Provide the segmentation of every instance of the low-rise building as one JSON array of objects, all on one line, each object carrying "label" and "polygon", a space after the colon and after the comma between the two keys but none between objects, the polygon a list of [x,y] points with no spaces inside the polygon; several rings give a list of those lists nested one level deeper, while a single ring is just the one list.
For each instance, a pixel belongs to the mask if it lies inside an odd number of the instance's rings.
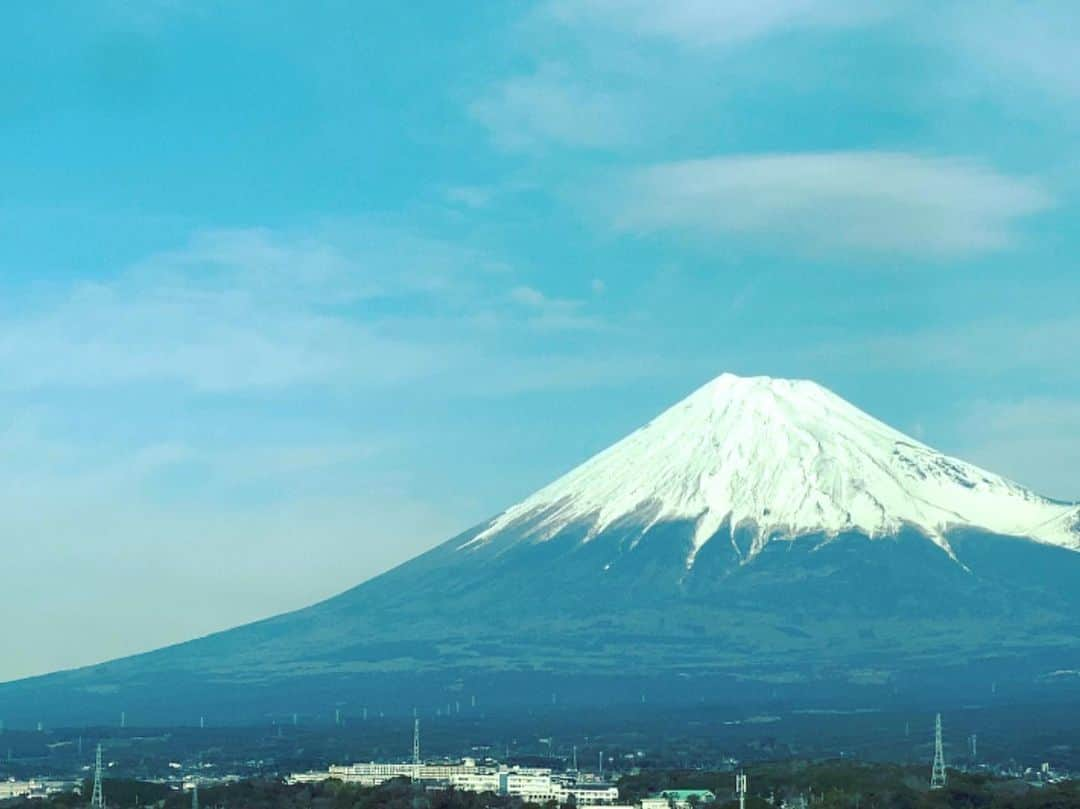
[{"label": "low-rise building", "polygon": [[453,776],[475,774],[479,769],[474,762],[467,761],[453,764],[433,763],[414,764],[410,763],[358,763],[347,765],[333,765],[329,768],[328,777],[338,779],[348,783],[355,783],[367,786],[374,786],[395,778],[405,777],[415,781],[428,782],[449,782]]},{"label": "low-rise building", "polygon": [[543,803],[553,800],[558,801],[561,794],[562,786],[553,781],[551,770],[536,768],[516,768],[512,770],[500,772],[500,794],[517,796],[528,802]]},{"label": "low-rise building", "polygon": [[670,809],[671,803],[667,798],[661,797],[645,797],[640,802],[640,809]]},{"label": "low-rise building", "polygon": [[697,789],[682,789],[678,790],[666,790],[659,793],[658,797],[667,800],[674,809],[688,809],[695,804],[701,804],[710,803],[716,801],[716,796],[712,791]]},{"label": "low-rise building", "polygon": [[449,784],[458,790],[480,793],[490,792],[495,793],[500,792],[501,786],[500,774],[497,770],[489,771],[480,771],[450,775]]},{"label": "low-rise building", "polygon": [[618,801],[619,797],[618,787],[610,784],[595,783],[591,784],[575,784],[563,786],[560,803],[566,803],[572,797],[577,806],[611,805]]},{"label": "low-rise building", "polygon": [[33,780],[23,781],[12,779],[0,780],[0,800],[22,797],[44,797],[46,793],[45,786],[42,782]]},{"label": "low-rise building", "polygon": [[[602,782],[581,782],[572,774],[557,775],[545,768],[509,767],[502,765],[479,765],[473,760],[467,759],[459,763],[358,763],[347,765],[333,765],[325,772],[294,773],[287,780],[291,783],[306,783],[330,779],[366,786],[375,786],[395,778],[408,778],[415,782],[447,785],[460,790],[481,793],[487,792],[518,797],[528,802],[543,804],[552,801],[562,804],[572,802],[579,806],[609,806],[619,801],[618,787]],[[658,809],[670,809],[666,803]]]},{"label": "low-rise building", "polygon": [[308,772],[294,773],[290,774],[286,779],[286,783],[291,784],[318,783],[327,780],[330,776],[328,771],[306,771]]}]

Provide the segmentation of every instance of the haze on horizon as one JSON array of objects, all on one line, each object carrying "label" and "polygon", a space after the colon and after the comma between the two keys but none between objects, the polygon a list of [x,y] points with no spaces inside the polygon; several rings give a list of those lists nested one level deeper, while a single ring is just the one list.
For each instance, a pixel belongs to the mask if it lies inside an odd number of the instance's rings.
[{"label": "haze on horizon", "polygon": [[0,219],[1,613],[9,618],[0,681],[113,658],[302,606],[351,586],[494,514],[622,436],[722,371],[814,379],[895,428],[1052,497],[1080,498],[1080,280],[1077,276],[1080,96],[1077,10],[1070,3],[937,5],[819,0],[790,4],[568,0],[471,4],[468,16],[445,2],[398,8],[325,2],[110,2],[21,4],[0,11],[4,199]]}]

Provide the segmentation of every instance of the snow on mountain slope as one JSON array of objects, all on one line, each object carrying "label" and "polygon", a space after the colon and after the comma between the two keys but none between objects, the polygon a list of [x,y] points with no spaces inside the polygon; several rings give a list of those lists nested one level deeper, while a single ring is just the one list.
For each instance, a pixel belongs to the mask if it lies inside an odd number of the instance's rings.
[{"label": "snow on mountain slope", "polygon": [[529,541],[547,540],[569,525],[589,525],[585,542],[624,517],[643,532],[660,521],[693,520],[693,547],[685,563],[691,567],[698,552],[726,523],[733,538],[736,528],[751,528],[757,535],[746,558],[752,558],[770,541],[814,533],[861,532],[872,538],[894,534],[904,526],[915,528],[952,555],[945,532],[963,525],[1080,550],[1080,511],[1075,507],[1051,501],[999,476],[940,453],[878,421],[814,382],[723,374],[640,429],[495,518],[487,528],[463,547],[475,547],[514,527]]}]

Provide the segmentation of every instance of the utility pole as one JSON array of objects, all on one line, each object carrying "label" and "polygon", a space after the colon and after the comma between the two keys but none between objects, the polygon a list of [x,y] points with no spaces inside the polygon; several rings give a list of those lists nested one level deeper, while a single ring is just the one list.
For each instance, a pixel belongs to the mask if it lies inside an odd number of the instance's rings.
[{"label": "utility pole", "polygon": [[414,725],[413,752],[413,761],[414,769],[418,777],[418,775],[421,762],[420,739],[420,722],[419,718],[414,718]]},{"label": "utility pole", "polygon": [[942,722],[940,713],[937,713],[935,723],[935,750],[930,783],[930,789],[942,789],[946,784],[946,774],[943,750],[943,745]]},{"label": "utility pole", "polygon": [[103,794],[102,773],[102,747],[99,742],[96,749],[94,783],[90,805],[91,809],[104,809],[105,803]]}]

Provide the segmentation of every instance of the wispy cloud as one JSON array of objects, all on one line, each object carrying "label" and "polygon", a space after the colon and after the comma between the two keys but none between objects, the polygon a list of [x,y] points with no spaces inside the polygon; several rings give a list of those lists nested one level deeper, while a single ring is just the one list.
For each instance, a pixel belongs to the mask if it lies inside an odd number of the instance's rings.
[{"label": "wispy cloud", "polygon": [[964,413],[958,428],[959,439],[964,455],[973,461],[1005,474],[1043,494],[1071,501],[1080,501],[1080,399],[1048,397],[1023,397],[1009,400],[980,400]]},{"label": "wispy cloud", "polygon": [[[490,341],[510,353],[506,340],[530,330],[577,331],[599,325],[582,302],[543,296],[528,299],[503,265],[489,256],[465,248],[394,231],[345,228],[344,232],[282,233],[260,229],[198,231],[182,249],[156,253],[109,278],[57,287],[10,310],[0,335],[0,390],[17,391],[57,388],[99,388],[136,383],[172,384],[212,393],[333,385],[385,387],[471,365],[475,356],[492,356]],[[500,318],[478,330],[474,327],[485,312],[503,310],[508,302],[527,308],[526,316]]]},{"label": "wispy cloud", "polygon": [[[961,60],[966,69],[961,80],[994,95],[1008,93],[1015,96],[1018,89],[1035,90],[1050,98],[1068,100],[1080,97],[1080,50],[1076,34],[1077,8],[1072,2],[1041,2],[1037,8],[1008,2],[991,2],[981,6],[978,14],[970,14],[970,9],[961,5],[953,8],[935,32]],[[1030,103],[1030,98],[1016,97],[1017,104]]]},{"label": "wispy cloud", "polygon": [[112,276],[59,286],[18,308],[4,321],[0,347],[0,389],[15,390],[61,387],[100,387],[137,382],[172,383],[211,393],[346,381],[372,385],[392,383],[428,372],[439,360],[428,348],[382,334],[373,318],[358,316],[370,302],[389,296],[441,290],[478,259],[470,253],[445,244],[369,229],[349,239],[320,235],[279,233],[260,228],[197,231],[183,248],[155,253]]},{"label": "wispy cloud", "polygon": [[697,47],[711,47],[733,45],[800,28],[844,28],[864,24],[887,16],[893,3],[863,3],[850,0],[727,0],[723,3],[712,0],[670,0],[660,3],[649,0],[552,0],[547,7],[547,13],[566,24],[587,25],[618,30],[637,37],[655,37]]},{"label": "wispy cloud", "polygon": [[666,163],[630,171],[614,184],[606,201],[612,222],[618,230],[634,232],[682,231],[716,242],[742,236],[779,248],[812,251],[854,250],[928,256],[954,256],[1001,249],[1014,241],[1017,221],[1050,207],[1054,199],[1038,180],[1004,175],[976,162],[892,152],[852,151],[803,154],[745,155]]},{"label": "wispy cloud", "polygon": [[157,30],[169,22],[177,18],[182,19],[193,16],[203,17],[206,12],[205,4],[198,2],[182,2],[182,0],[104,0],[93,8],[92,13],[110,23],[126,25],[138,29],[150,31]]},{"label": "wispy cloud", "polygon": [[599,84],[575,80],[568,69],[555,65],[543,65],[533,72],[504,79],[494,84],[469,106],[469,115],[487,129],[492,140],[498,147],[510,151],[530,150],[549,145],[594,148],[618,146],[632,141],[637,130],[633,99],[629,95],[604,89]]},{"label": "wispy cloud", "polygon": [[443,197],[448,203],[473,209],[479,209],[488,206],[496,194],[496,190],[489,187],[479,186],[453,186],[443,190]]},{"label": "wispy cloud", "polygon": [[[866,24],[886,16],[891,4],[869,4],[838,0],[799,0],[788,2],[681,0],[659,3],[642,0],[552,0],[527,17],[532,36],[523,38],[524,52],[535,57],[533,68],[491,82],[468,106],[469,115],[486,129],[494,145],[507,152],[533,152],[556,147],[592,150],[617,150],[635,146],[665,130],[672,99],[683,96],[680,79],[708,70],[694,58],[723,53],[731,48],[792,30],[844,28]],[[671,43],[695,52],[678,69],[658,46]],[[657,59],[662,60],[669,81],[657,81]],[[560,44],[557,48],[536,46],[547,37]]]},{"label": "wispy cloud", "polygon": [[1047,374],[1059,384],[1080,382],[1080,365],[1076,361],[1076,346],[1080,344],[1080,319],[1072,317],[1047,317],[1022,320],[1001,317],[971,321],[901,332],[881,330],[872,335],[808,347],[802,352],[808,357],[826,358],[835,363],[849,363],[858,368],[876,367],[901,372],[933,370],[953,379],[998,377],[1003,373],[1016,373],[1019,378],[1047,378]]},{"label": "wispy cloud", "polygon": [[584,314],[584,300],[552,297],[533,287],[527,286],[519,286],[511,290],[509,296],[511,300],[525,310],[527,322],[536,328],[544,330],[573,331],[599,330],[604,325],[595,317]]},{"label": "wispy cloud", "polygon": [[[449,400],[611,386],[656,370],[657,364],[559,339],[598,325],[585,300],[562,298],[523,284],[513,267],[482,251],[392,228],[335,223],[287,231],[264,229],[199,230],[176,249],[158,251],[106,277],[7,287],[0,315],[0,511],[3,515],[5,606],[26,603],[40,588],[41,570],[67,585],[23,628],[42,643],[0,667],[0,680],[134,652],[308,604],[414,555],[495,508],[481,491],[431,496],[430,484],[412,480],[433,474],[438,430],[424,424],[462,407]],[[70,641],[86,635],[80,609],[100,583],[85,570],[103,570],[127,587],[92,614],[118,630],[105,648]],[[134,608],[160,590],[163,553],[170,555],[168,577],[180,617],[163,627],[158,617]],[[255,576],[235,576],[258,558]]]}]

